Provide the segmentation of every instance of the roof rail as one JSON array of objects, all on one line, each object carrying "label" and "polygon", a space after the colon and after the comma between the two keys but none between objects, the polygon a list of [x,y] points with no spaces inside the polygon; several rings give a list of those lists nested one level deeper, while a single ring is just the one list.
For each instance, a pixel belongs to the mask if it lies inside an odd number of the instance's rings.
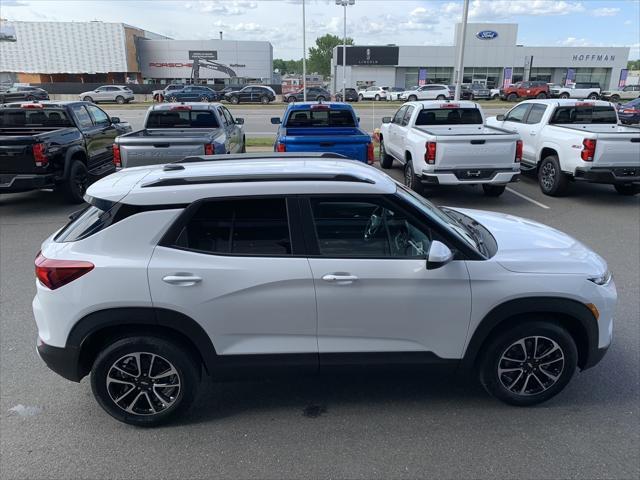
[{"label": "roof rail", "polygon": [[183,159],[172,162],[174,164],[191,163],[211,161],[234,160],[276,159],[281,158],[327,158],[344,159],[349,160],[349,158],[344,155],[330,152],[320,153],[315,153],[303,152],[299,153],[291,152],[262,152],[259,153],[225,154],[194,156],[186,157]]}]

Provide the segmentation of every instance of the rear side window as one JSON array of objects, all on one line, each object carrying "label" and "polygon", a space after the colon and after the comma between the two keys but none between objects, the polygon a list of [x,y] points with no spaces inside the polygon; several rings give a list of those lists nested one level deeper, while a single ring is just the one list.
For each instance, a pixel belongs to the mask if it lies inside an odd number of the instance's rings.
[{"label": "rear side window", "polygon": [[169,111],[154,111],[150,113],[147,122],[146,128],[218,128],[219,124],[213,111],[184,110],[176,111],[171,110]]},{"label": "rear side window", "polygon": [[355,119],[350,110],[317,110],[306,109],[292,111],[287,120],[286,127],[355,127]]},{"label": "rear side window", "polygon": [[37,127],[41,126],[62,127],[70,127],[72,124],[64,110],[34,109],[20,109],[18,110],[10,109],[0,111],[0,127],[19,127],[32,126]]},{"label": "rear side window", "polygon": [[430,109],[420,111],[416,119],[415,126],[442,125],[475,124],[483,124],[482,116],[479,110],[475,108],[463,108],[459,109]]},{"label": "rear side window", "polygon": [[594,106],[588,105],[586,106],[576,106],[558,107],[555,111],[550,122],[552,124],[617,124],[618,121],[614,107],[608,106]]},{"label": "rear side window", "polygon": [[78,121],[78,125],[82,128],[88,128],[93,127],[93,123],[91,118],[86,108],[82,105],[73,105],[71,108]]},{"label": "rear side window", "polygon": [[546,106],[541,104],[534,104],[531,108],[527,117],[526,124],[539,124],[546,110]]},{"label": "rear side window", "polygon": [[220,254],[249,255],[292,255],[291,244],[285,198],[254,199],[211,201],[201,205],[181,230],[175,243],[176,247],[208,253]]}]

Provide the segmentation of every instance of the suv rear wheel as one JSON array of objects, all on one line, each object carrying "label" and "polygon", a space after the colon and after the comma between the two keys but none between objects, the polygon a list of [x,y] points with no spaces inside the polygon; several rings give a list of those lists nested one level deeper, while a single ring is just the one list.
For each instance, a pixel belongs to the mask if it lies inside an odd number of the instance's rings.
[{"label": "suv rear wheel", "polygon": [[594,92],[595,93],[591,93],[588,97],[588,99],[593,100],[595,100],[599,98],[599,96],[598,94]]},{"label": "suv rear wheel", "polygon": [[239,97],[235,96],[232,96],[229,101],[233,104],[238,104],[240,102]]},{"label": "suv rear wheel", "polygon": [[566,99],[570,98],[570,97],[569,93],[564,92],[559,95],[559,98],[564,99]]},{"label": "suv rear wheel", "polygon": [[417,101],[417,96],[415,95],[410,95],[408,99],[408,101]]},{"label": "suv rear wheel", "polygon": [[93,98],[89,96],[85,96],[83,99],[83,101],[87,102],[94,103],[94,102]]},{"label": "suv rear wheel", "polygon": [[109,345],[101,351],[94,363],[91,374],[91,384],[94,395],[101,407],[113,417],[125,423],[140,426],[154,426],[165,422],[179,413],[187,410],[195,398],[199,382],[199,366],[185,349],[163,338],[139,336],[121,339]]},{"label": "suv rear wheel", "polygon": [[578,359],[577,347],[571,335],[565,329],[554,323],[542,320],[532,320],[517,325],[495,336],[483,351],[479,374],[481,383],[490,394],[506,403],[518,406],[527,406],[544,402],[562,391],[574,374]]},{"label": "suv rear wheel", "polygon": [[120,104],[124,104],[125,102],[125,98],[119,95],[115,98],[116,103]]},{"label": "suv rear wheel", "polygon": [[557,156],[553,155],[544,158],[539,167],[538,174],[539,184],[542,192],[547,195],[552,196],[560,196],[566,193],[568,187],[569,179],[567,175],[561,170]]},{"label": "suv rear wheel", "polygon": [[261,99],[260,98],[262,104],[268,104],[269,102],[269,98],[266,96],[262,96]]},{"label": "suv rear wheel", "polygon": [[443,101],[441,100],[445,100],[448,98],[444,95],[439,95],[436,97],[436,101],[437,100]]}]

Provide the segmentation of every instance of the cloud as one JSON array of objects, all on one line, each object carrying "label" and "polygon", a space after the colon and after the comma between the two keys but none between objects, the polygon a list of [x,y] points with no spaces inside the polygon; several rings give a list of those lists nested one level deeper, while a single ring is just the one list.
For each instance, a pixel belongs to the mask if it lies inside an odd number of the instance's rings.
[{"label": "cloud", "polygon": [[590,41],[585,38],[567,37],[566,39],[558,41],[557,44],[562,46],[581,47],[594,46],[594,44]]},{"label": "cloud", "polygon": [[[566,15],[584,11],[584,7],[581,2],[560,0],[561,1],[543,0],[472,0],[469,10],[469,18],[472,20],[491,20],[511,18],[515,16],[551,16]],[[462,9],[460,2],[449,2],[442,5],[440,10],[441,14],[460,17]]]},{"label": "cloud", "polygon": [[590,12],[590,15],[598,17],[616,16],[620,11],[620,8],[612,8],[602,7],[604,8],[599,8],[595,9]]},{"label": "cloud", "polygon": [[258,4],[254,1],[236,0],[232,1],[216,0],[201,0],[195,3],[189,2],[183,6],[187,9],[194,10],[201,13],[227,16],[242,15],[248,10],[257,8]]}]

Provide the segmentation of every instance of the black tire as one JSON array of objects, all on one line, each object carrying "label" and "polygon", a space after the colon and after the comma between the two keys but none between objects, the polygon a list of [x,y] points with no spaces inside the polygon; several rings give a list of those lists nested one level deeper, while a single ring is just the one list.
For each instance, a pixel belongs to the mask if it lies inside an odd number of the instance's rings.
[{"label": "black tire", "polygon": [[620,100],[620,96],[618,95],[612,95],[610,99],[612,101],[610,102],[616,103]]},{"label": "black tire", "polygon": [[468,100],[473,101],[474,99],[474,94],[472,93],[470,94],[469,95]]},{"label": "black tire", "polygon": [[265,105],[269,103],[269,97],[265,96],[262,96],[260,100],[261,104],[265,104]]},{"label": "black tire", "polygon": [[543,193],[550,196],[561,196],[565,194],[568,188],[569,180],[568,175],[562,172],[560,166],[557,156],[551,155],[542,160],[539,166],[538,173],[538,182]]},{"label": "black tire", "polygon": [[318,96],[316,99],[316,101],[320,102],[324,102],[325,101],[325,97],[323,96]]},{"label": "black tire", "polygon": [[518,100],[518,95],[515,93],[510,93],[507,97],[507,101],[513,102]]},{"label": "black tire", "polygon": [[67,201],[71,203],[78,204],[84,202],[84,195],[89,184],[89,173],[85,164],[79,160],[74,160],[70,167],[68,178],[61,184],[60,188]]},{"label": "black tire", "polygon": [[378,94],[376,94],[374,98],[375,101],[380,101],[380,95]]},{"label": "black tire", "polygon": [[231,104],[239,104],[240,102],[240,101],[239,97],[235,96],[232,96],[229,101],[230,101]]},{"label": "black tire", "polygon": [[341,102],[343,101],[341,96],[340,95],[336,95],[335,97],[335,101],[337,102]]},{"label": "black tire", "polygon": [[417,96],[415,95],[411,95],[408,97],[408,101],[417,101]]},{"label": "black tire", "polygon": [[438,95],[436,98],[436,100],[446,100],[447,98],[446,96],[442,95]]},{"label": "black tire", "polygon": [[561,99],[569,99],[570,97],[570,95],[568,93],[564,92],[559,95],[560,100]]},{"label": "black tire", "polygon": [[87,102],[94,103],[94,102],[93,98],[89,96],[85,96],[83,99],[83,101]]},{"label": "black tire", "polygon": [[[186,349],[165,339],[149,336],[140,336],[120,339],[110,344],[99,353],[93,365],[91,373],[91,385],[94,396],[101,407],[115,419],[128,424],[146,427],[156,426],[165,422],[188,409],[195,399],[200,381],[200,365]],[[107,382],[110,378],[130,381],[131,389],[126,391],[127,386],[113,382],[108,387]],[[173,386],[156,390],[159,378],[167,378]],[[150,397],[154,400],[153,408],[160,411],[156,413],[145,413],[152,408]],[[127,391],[139,391],[131,397],[137,400],[129,401]],[[165,377],[160,376],[164,372],[171,372],[171,366],[176,372]],[[139,353],[140,368],[136,366],[135,353]],[[124,396],[117,404],[112,395]],[[168,405],[159,402],[160,394]],[[120,371],[111,367],[118,365]],[[153,392],[157,396],[150,396]],[[125,410],[128,404],[129,411]]]},{"label": "black tire", "polygon": [[246,137],[243,136],[242,143],[242,145],[240,153],[246,153]]},{"label": "black tire", "polygon": [[393,164],[393,157],[387,154],[384,144],[383,138],[380,138],[379,147],[379,158],[380,164],[382,169],[388,169],[392,168]]},{"label": "black tire", "polygon": [[600,97],[599,96],[598,94],[594,92],[595,93],[591,93],[587,98],[591,100],[596,100]]},{"label": "black tire", "polygon": [[203,95],[200,99],[200,102],[204,103],[208,103],[209,101],[208,97],[204,96]]},{"label": "black tire", "polygon": [[[571,379],[575,372],[578,359],[578,354],[575,342],[569,332],[560,326],[549,321],[539,320],[532,317],[530,321],[520,322],[505,331],[496,334],[483,349],[478,373],[482,384],[488,393],[506,403],[518,406],[528,406],[541,403],[561,392]],[[503,357],[515,359],[509,361]],[[540,383],[534,378],[541,378]],[[499,370],[513,370],[500,372]]]},{"label": "black tire", "polygon": [[178,97],[172,96],[170,97],[169,98],[169,102],[172,103],[176,103],[178,101],[177,98]]},{"label": "black tire", "polygon": [[33,101],[37,99],[32,95],[30,95],[26,97],[26,100],[31,101]]},{"label": "black tire", "polygon": [[125,103],[125,98],[119,95],[115,98],[116,103],[121,105]]},{"label": "black tire", "polygon": [[506,188],[506,185],[498,185],[482,184],[482,188],[485,196],[492,197],[497,197],[503,194]]},{"label": "black tire", "polygon": [[640,185],[626,184],[615,184],[614,187],[617,193],[624,196],[632,196],[640,193]]},{"label": "black tire", "polygon": [[362,94],[360,94],[359,93],[358,98],[360,101],[364,100],[364,98]]},{"label": "black tire", "polygon": [[494,94],[491,98],[491,100],[496,100],[500,99],[500,95],[498,94]]},{"label": "black tire", "polygon": [[547,98],[547,94],[543,92],[539,93],[536,97],[538,99],[545,99]]},{"label": "black tire", "polygon": [[404,185],[419,194],[423,196],[424,188],[419,177],[416,176],[410,159],[405,165],[404,174]]}]

